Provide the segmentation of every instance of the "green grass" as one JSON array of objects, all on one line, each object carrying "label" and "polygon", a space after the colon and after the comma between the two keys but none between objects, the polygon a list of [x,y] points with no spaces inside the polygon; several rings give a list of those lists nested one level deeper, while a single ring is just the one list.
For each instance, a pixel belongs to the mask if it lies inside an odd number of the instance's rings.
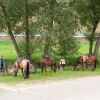
[{"label": "green grass", "polygon": [[14,61],[17,57],[17,55],[13,46],[12,41],[8,40],[0,40],[0,56],[2,56],[3,55],[7,62],[12,61]]},{"label": "green grass", "polygon": [[[79,50],[80,54],[87,54],[88,53],[89,45],[89,41],[83,40],[78,42],[80,42],[80,49]],[[95,41],[94,44],[95,46]],[[94,50],[94,45],[93,48]]]},{"label": "green grass", "polygon": [[[80,40],[80,44],[79,55],[86,54],[88,53],[89,43],[89,41],[82,40],[81,42]],[[98,56],[98,60],[100,63],[100,50]],[[94,50],[94,45],[93,48]],[[95,42],[94,43],[95,45]]]},{"label": "green grass", "polygon": [[30,74],[30,78],[26,80],[23,79],[21,72],[19,72],[17,77],[15,77],[11,74],[10,74],[7,76],[0,76],[0,84],[1,82],[12,83],[27,82],[44,81],[42,80],[52,80],[67,79],[74,78],[87,76],[91,76],[100,75],[100,66],[98,65],[96,70],[94,72],[90,70],[81,71],[83,70],[81,68],[80,71],[73,71],[71,70],[71,66],[67,66],[65,71],[61,70],[59,70],[55,73],[50,71],[49,69],[46,74],[45,72],[43,73],[42,74],[40,69],[38,69],[38,71],[36,73],[32,74]]},{"label": "green grass", "polygon": [[79,52],[80,54],[84,54],[88,53],[89,43],[90,42],[86,41],[82,40],[81,42],[80,40],[80,47]]},{"label": "green grass", "polygon": [[[28,80],[24,80],[22,76],[21,72],[19,72],[17,77],[13,77],[13,75],[11,74],[7,75],[9,76],[4,76],[0,75],[0,82],[12,83],[27,82],[33,81],[34,83],[34,81],[49,80],[55,80],[69,78],[67,79],[71,78],[76,77],[91,76],[100,75],[100,65],[98,65],[96,71],[92,72],[94,71],[90,71],[88,70],[82,71],[80,68],[80,71],[74,71],[70,70],[72,69],[71,67],[73,66],[66,66],[67,70],[66,68],[66,71],[64,71],[60,70],[55,73],[49,71],[51,70],[48,69],[47,73],[41,73],[41,71],[39,68],[35,74],[30,74],[30,78]],[[14,61],[17,57],[17,55],[14,49],[12,42],[9,40],[0,40],[0,55],[1,55],[5,56],[3,57],[6,58],[7,62],[12,61]],[[81,41],[81,45],[80,43],[81,46],[79,52],[81,53],[78,55],[82,54],[86,54],[88,51],[88,42],[86,41]]]}]

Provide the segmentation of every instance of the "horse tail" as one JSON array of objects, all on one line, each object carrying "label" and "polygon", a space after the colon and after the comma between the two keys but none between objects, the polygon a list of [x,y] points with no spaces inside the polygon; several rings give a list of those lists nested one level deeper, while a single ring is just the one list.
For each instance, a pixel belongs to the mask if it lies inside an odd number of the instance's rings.
[{"label": "horse tail", "polygon": [[54,72],[56,72],[57,68],[57,64],[55,62],[54,64]]},{"label": "horse tail", "polygon": [[94,69],[96,69],[96,65],[98,61],[96,58],[94,64]]},{"label": "horse tail", "polygon": [[26,78],[29,78],[29,62],[27,62],[26,71]]}]

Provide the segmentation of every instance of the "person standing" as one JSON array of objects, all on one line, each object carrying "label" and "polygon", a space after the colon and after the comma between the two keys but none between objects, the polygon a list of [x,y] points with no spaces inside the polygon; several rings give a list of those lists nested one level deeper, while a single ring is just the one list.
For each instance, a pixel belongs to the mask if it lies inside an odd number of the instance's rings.
[{"label": "person standing", "polygon": [[62,55],[60,62],[60,66],[64,68],[62,69],[65,70],[66,61],[65,60],[63,56]]},{"label": "person standing", "polygon": [[0,71],[2,71],[5,65],[5,62],[3,56],[1,56],[0,61]]}]

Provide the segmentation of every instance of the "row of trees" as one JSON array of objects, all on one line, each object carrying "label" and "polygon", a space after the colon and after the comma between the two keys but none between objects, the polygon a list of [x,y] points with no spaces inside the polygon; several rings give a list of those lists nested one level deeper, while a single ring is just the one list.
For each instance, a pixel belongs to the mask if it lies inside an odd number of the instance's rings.
[{"label": "row of trees", "polygon": [[[90,34],[88,34],[89,36],[89,42],[90,40],[89,49],[89,53],[91,54],[95,53],[93,54],[96,54],[97,57],[99,46],[100,42],[99,44],[99,39],[98,37],[97,42],[95,46],[95,50],[93,52],[93,43],[95,38],[96,30],[97,29],[100,22],[100,1],[98,0],[72,0],[70,3],[70,4],[73,8],[76,13],[76,15],[79,21],[79,25],[80,23],[82,27],[87,28],[84,30]],[[97,34],[96,36],[98,36]]]},{"label": "row of trees", "polygon": [[[21,48],[20,47],[17,42],[17,41],[14,36],[15,33],[25,33],[25,40],[24,38],[25,44],[25,56],[29,58],[31,61],[31,45],[32,43],[38,45],[38,49],[41,49],[43,53],[43,55],[53,55],[54,53],[58,55],[66,55],[66,57],[69,57],[76,54],[76,51],[78,51],[78,47],[79,47],[77,43],[73,37],[73,33],[80,29],[80,25],[81,27],[85,27],[87,32],[91,32],[90,35],[90,44],[89,53],[92,53],[93,44],[94,36],[97,27],[100,21],[100,1],[96,0],[95,1],[93,0],[0,0],[0,30],[3,31],[7,31],[8,29],[8,33],[14,45],[16,51],[19,57],[22,56]],[[31,37],[37,34],[38,32],[41,36],[41,38],[40,38],[35,41],[34,36],[33,38]],[[36,48],[35,46],[33,50]],[[34,39],[34,41],[31,40]]]}]

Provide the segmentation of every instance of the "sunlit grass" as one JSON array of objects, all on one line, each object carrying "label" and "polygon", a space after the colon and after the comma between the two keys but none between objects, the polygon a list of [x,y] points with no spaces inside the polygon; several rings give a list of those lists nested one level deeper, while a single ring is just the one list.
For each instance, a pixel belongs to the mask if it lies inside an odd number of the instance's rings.
[{"label": "sunlit grass", "polygon": [[[78,77],[89,76],[100,75],[100,65],[98,65],[96,71],[92,72],[94,71],[88,71],[90,70],[86,71],[88,70],[82,71],[80,68],[80,71],[74,71],[70,70],[72,69],[72,66],[66,66],[66,71],[64,71],[60,70],[56,72],[57,73],[52,72],[48,69],[47,73],[42,73],[40,69],[39,68],[35,74],[30,74],[30,78],[28,80],[24,80],[22,76],[21,72],[19,72],[17,77],[15,77],[11,74],[7,75],[9,76],[4,76],[0,75],[0,82],[13,83],[26,82],[42,80],[49,80],[64,79],[68,79],[66,78],[70,79],[68,78]],[[7,62],[12,61],[14,61],[17,57],[17,55],[13,46],[12,42],[9,40],[0,40],[0,55],[3,55]],[[88,43],[89,45],[88,41],[81,41],[80,43],[80,47],[79,51],[80,53],[79,55],[88,53],[88,47],[89,47]]]},{"label": "sunlit grass", "polygon": [[23,73],[19,72],[17,77],[15,77],[11,74],[7,75],[9,76],[4,76],[0,75],[0,84],[1,82],[12,83],[27,82],[34,82],[38,81],[51,80],[52,80],[67,79],[81,77],[87,76],[91,76],[100,75],[100,66],[98,65],[96,70],[94,71],[88,70],[82,71],[82,69],[79,70],[81,71],[73,71],[71,70],[71,66],[66,66],[66,70],[65,71],[61,70],[58,70],[56,73],[52,72],[48,69],[47,73],[44,72],[43,74],[39,68],[38,71],[36,73],[32,74],[30,74],[30,78],[26,80],[23,79],[22,74]]},{"label": "sunlit grass", "polygon": [[15,51],[14,47],[12,43],[12,41],[8,40],[0,40],[0,56],[4,56],[4,57],[8,63],[8,61],[10,61],[15,60],[17,56],[16,52]]}]

